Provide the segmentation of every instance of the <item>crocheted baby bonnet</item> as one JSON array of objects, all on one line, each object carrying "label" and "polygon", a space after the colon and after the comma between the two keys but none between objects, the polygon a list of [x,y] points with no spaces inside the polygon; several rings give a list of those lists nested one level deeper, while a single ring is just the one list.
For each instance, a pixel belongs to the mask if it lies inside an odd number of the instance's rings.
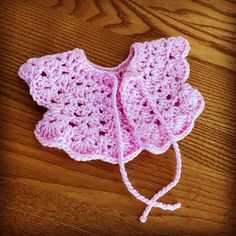
[{"label": "crocheted baby bonnet", "polygon": [[[119,164],[122,178],[129,192],[148,206],[140,218],[141,222],[145,222],[152,207],[157,207],[167,210],[174,210],[180,207],[180,202],[172,205],[156,201],[177,184],[180,178],[181,170],[181,156],[177,141],[183,138],[192,130],[195,120],[204,109],[204,101],[199,91],[191,87],[186,81],[189,76],[189,66],[186,57],[190,48],[188,41],[181,37],[172,37],[167,39],[161,39],[148,42],[138,42],[131,45],[127,59],[116,67],[109,68],[96,65],[89,61],[82,49],[76,49],[67,52],[30,59],[19,68],[19,75],[29,86],[32,97],[38,104],[48,109],[43,118],[36,126],[35,134],[40,143],[46,146],[62,149],[70,155],[75,160],[84,161],[98,159],[114,164]],[[172,144],[176,154],[176,175],[173,181],[154,195],[152,199],[148,199],[139,193],[132,185],[127,176],[125,164],[134,158],[144,149],[156,154],[164,153]]]}]

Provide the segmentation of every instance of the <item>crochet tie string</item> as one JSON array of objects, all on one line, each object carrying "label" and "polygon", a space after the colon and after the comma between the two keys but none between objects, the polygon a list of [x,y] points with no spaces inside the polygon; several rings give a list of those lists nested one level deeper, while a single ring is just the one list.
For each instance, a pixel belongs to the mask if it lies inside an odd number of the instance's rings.
[{"label": "crochet tie string", "polygon": [[[157,207],[164,210],[169,210],[173,211],[181,207],[181,203],[171,204],[165,204],[156,200],[163,196],[175,186],[179,181],[181,174],[181,155],[180,150],[178,144],[173,135],[171,130],[170,129],[166,124],[165,126],[167,131],[171,139],[171,143],[172,143],[174,148],[176,160],[176,174],[174,180],[165,187],[164,187],[151,198],[153,199],[148,199],[142,195],[134,188],[129,179],[126,170],[124,160],[123,150],[123,146],[121,138],[121,131],[120,126],[118,127],[119,139],[119,151],[120,149],[119,158],[119,164],[123,182],[124,182],[129,192],[137,199],[141,201],[146,204],[147,204],[147,206],[140,218],[141,223],[145,223],[148,215],[153,207]],[[152,100],[151,97],[147,91],[146,87],[142,81],[143,80],[140,80],[143,93],[151,107],[162,123],[165,124],[164,120],[159,113],[155,106],[155,105]],[[130,78],[125,82],[127,83],[133,79],[134,78]],[[125,108],[125,104],[123,100],[123,105]],[[117,116],[118,123],[119,125],[119,120]]]},{"label": "crochet tie string", "polygon": [[140,218],[141,222],[145,223],[148,215],[152,207],[157,207],[164,210],[169,210],[173,211],[181,207],[181,203],[171,204],[165,204],[161,202],[157,202],[158,199],[164,195],[176,185],[179,181],[181,173],[181,157],[178,145],[179,144],[175,143],[173,144],[176,154],[177,165],[176,170],[176,175],[173,181],[154,195],[152,199],[148,199],[139,193],[132,185],[129,179],[125,168],[125,164],[122,156],[120,156],[119,167],[120,165],[120,170],[122,177],[123,181],[125,184],[129,192],[137,199],[148,205]]},{"label": "crochet tie string", "polygon": [[[169,184],[153,196],[145,210],[140,218],[141,223],[145,223],[148,215],[151,210],[153,206],[155,206],[157,200],[165,194],[175,186],[179,181],[181,174],[181,156],[178,144],[176,143],[178,142],[174,142],[173,145],[176,155],[176,163],[177,161],[176,168],[176,174],[174,180]],[[173,205],[169,205],[169,209],[163,209],[166,210],[172,210],[172,211],[181,207],[181,203],[177,203]]]}]

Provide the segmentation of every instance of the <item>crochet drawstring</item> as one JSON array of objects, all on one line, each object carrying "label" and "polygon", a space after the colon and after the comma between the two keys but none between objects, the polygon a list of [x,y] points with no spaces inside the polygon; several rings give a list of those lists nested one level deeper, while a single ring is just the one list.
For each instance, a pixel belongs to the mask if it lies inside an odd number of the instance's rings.
[{"label": "crochet drawstring", "polygon": [[164,195],[176,185],[179,181],[181,173],[181,158],[179,148],[177,143],[173,143],[173,144],[176,154],[177,165],[176,170],[176,175],[173,181],[154,195],[152,199],[148,199],[139,193],[132,185],[129,179],[125,168],[125,164],[123,158],[123,156],[120,156],[119,161],[120,170],[122,177],[123,181],[125,184],[128,190],[134,197],[148,205],[140,218],[141,222],[145,223],[148,215],[152,207],[157,207],[164,210],[169,210],[173,211],[181,207],[181,203],[171,204],[165,204],[161,202],[157,202],[158,199]]},{"label": "crochet drawstring", "polygon": [[[126,171],[124,159],[124,155],[123,150],[124,150],[122,140],[122,136],[120,123],[118,115],[118,112],[116,112],[115,117],[115,119],[117,123],[118,138],[119,154],[118,153],[119,160],[120,174],[121,172],[122,179],[126,186],[129,192],[137,199],[141,201],[147,205],[147,206],[140,219],[141,222],[145,223],[148,215],[152,207],[157,207],[164,210],[169,210],[173,211],[181,207],[181,203],[171,204],[165,204],[161,202],[156,201],[173,188],[179,181],[181,173],[181,156],[179,148],[177,143],[172,136],[172,132],[170,131],[168,127],[167,128],[169,134],[173,141],[172,143],[175,151],[177,164],[176,165],[176,175],[173,181],[165,187],[155,194],[151,200],[147,198],[142,195],[134,188],[129,179]],[[144,92],[148,100],[151,104],[152,107],[153,105],[151,100],[150,102],[150,98],[145,89],[144,88]],[[158,115],[158,112],[155,108],[154,110]],[[116,103],[112,104],[116,107]],[[116,102],[116,98],[115,101]]]},{"label": "crochet drawstring", "polygon": [[[154,205],[155,205],[156,201],[157,200],[173,188],[179,181],[181,174],[181,156],[178,144],[176,141],[173,145],[175,151],[176,159],[176,174],[174,180],[169,184],[153,196],[154,197],[150,200],[150,204],[148,205],[140,218],[140,221],[144,223],[145,223],[148,215]],[[181,203],[177,203],[178,207],[170,209],[168,210],[174,210],[181,207]],[[174,206],[173,204],[172,206]]]}]

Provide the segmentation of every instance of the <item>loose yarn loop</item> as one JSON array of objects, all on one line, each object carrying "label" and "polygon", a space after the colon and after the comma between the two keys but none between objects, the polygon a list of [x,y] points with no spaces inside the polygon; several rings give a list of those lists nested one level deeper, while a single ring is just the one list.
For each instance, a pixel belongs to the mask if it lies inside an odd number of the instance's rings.
[{"label": "loose yarn loop", "polygon": [[[84,50],[77,48],[67,52],[30,59],[20,67],[18,75],[29,85],[31,97],[40,105],[48,109],[42,119],[37,124],[34,132],[36,137],[42,145],[62,149],[72,158],[79,161],[100,160],[114,164],[119,164],[122,179],[130,193],[139,200],[147,205],[140,219],[141,222],[145,222],[152,207],[156,207],[166,210],[174,210],[180,207],[180,203],[172,204],[164,204],[158,200],[179,182],[181,171],[181,156],[177,142],[185,137],[192,129],[196,119],[204,109],[204,100],[199,91],[186,82],[189,76],[189,65],[186,59],[190,47],[188,41],[182,37],[172,37],[145,42],[138,42],[131,45],[128,58],[116,67],[109,68],[96,65],[89,61],[85,54]],[[173,144],[176,158],[176,174],[173,181],[149,199],[140,194],[131,184],[126,171],[125,164],[137,156],[143,150],[147,150],[154,154],[164,153]]]}]

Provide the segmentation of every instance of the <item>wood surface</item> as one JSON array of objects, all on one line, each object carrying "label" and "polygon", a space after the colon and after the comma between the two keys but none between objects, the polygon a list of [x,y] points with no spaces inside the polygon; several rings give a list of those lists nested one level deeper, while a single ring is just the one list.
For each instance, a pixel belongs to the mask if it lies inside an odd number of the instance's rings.
[{"label": "wood surface", "polygon": [[[236,121],[235,101],[236,95],[235,68],[235,26],[236,6],[235,1],[211,0],[188,1],[114,0],[29,0],[25,1],[3,0],[0,4],[0,61],[1,115],[0,200],[0,235],[177,235],[232,235],[236,227],[236,190],[236,161],[235,157]],[[181,202],[183,207],[173,212],[165,211],[156,208],[151,211],[146,224],[140,223],[138,217],[146,207],[129,194],[121,179],[118,166],[99,161],[77,162],[71,159],[62,151],[52,148],[43,147],[35,138],[33,131],[37,121],[41,119],[45,109],[39,106],[32,100],[27,86],[17,75],[19,66],[29,58],[62,52],[78,47],[84,49],[89,59],[94,63],[105,66],[115,66],[127,57],[130,45],[134,42],[154,39],[181,34],[190,41],[191,49],[188,59],[191,67],[190,84],[199,89],[205,98],[206,106],[204,111],[198,119],[192,132],[180,142],[183,163],[182,176],[179,184],[161,199],[167,203]],[[173,179],[175,170],[174,150],[170,148],[167,152],[161,155],[154,155],[144,151],[126,166],[133,185],[145,196],[150,197]]]}]

